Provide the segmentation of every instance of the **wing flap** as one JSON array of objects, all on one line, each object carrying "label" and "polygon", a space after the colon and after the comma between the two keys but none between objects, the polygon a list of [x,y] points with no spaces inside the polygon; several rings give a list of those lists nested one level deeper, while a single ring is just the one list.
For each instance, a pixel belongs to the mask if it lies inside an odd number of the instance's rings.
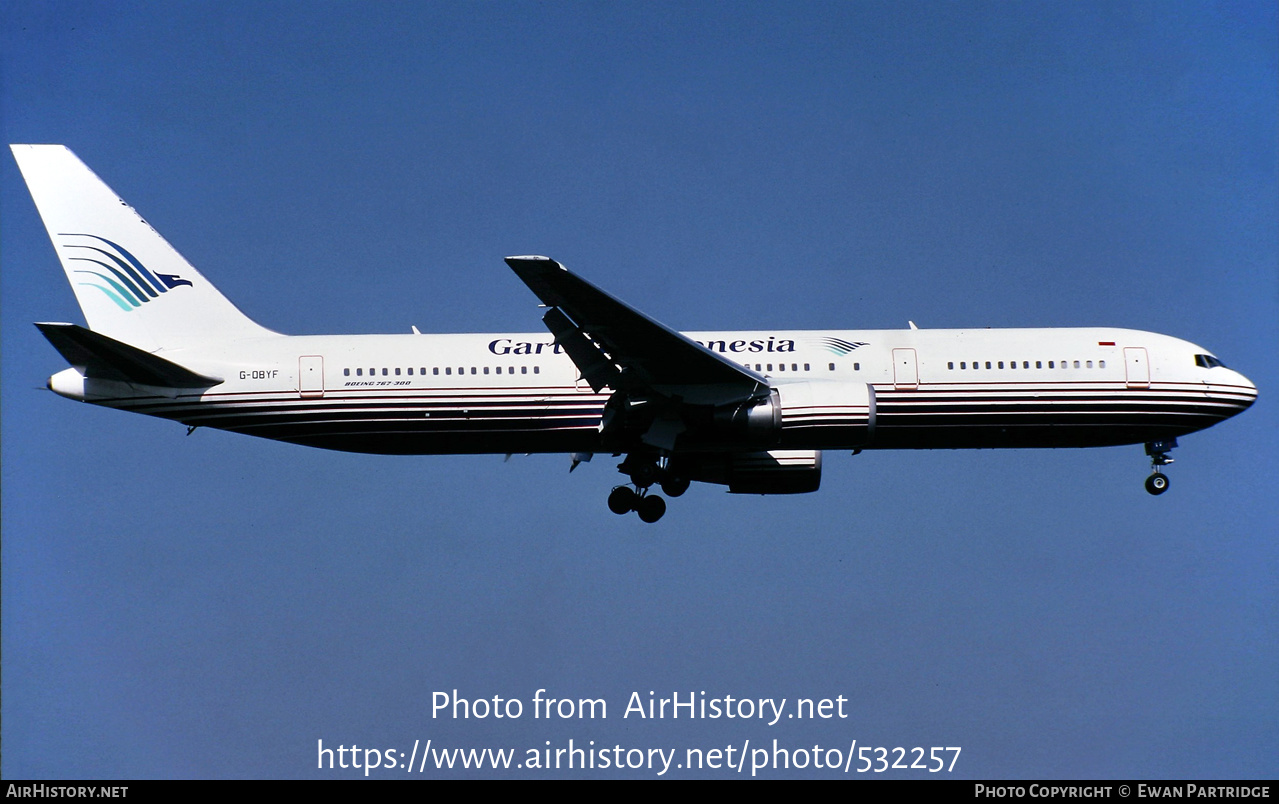
[{"label": "wing flap", "polygon": [[606,386],[617,388],[621,386],[622,374],[619,369],[589,336],[578,327],[557,307],[552,307],[543,318],[543,322],[559,344],[578,368],[582,376],[596,393]]}]

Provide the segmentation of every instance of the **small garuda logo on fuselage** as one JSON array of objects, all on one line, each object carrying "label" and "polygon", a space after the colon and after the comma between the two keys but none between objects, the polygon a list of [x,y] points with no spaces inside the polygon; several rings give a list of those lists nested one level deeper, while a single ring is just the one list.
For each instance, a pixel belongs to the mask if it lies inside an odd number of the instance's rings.
[{"label": "small garuda logo on fuselage", "polygon": [[823,336],[811,339],[813,344],[839,356],[844,356],[861,347],[868,344],[865,342],[854,342],[830,336]]},{"label": "small garuda logo on fuselage", "polygon": [[182,286],[193,286],[192,282],[177,275],[163,274],[151,271],[126,249],[116,243],[95,235],[75,233],[60,233],[59,237],[80,239],[79,241],[63,242],[60,246],[73,254],[68,260],[86,264],[83,269],[73,269],[75,273],[95,278],[77,283],[99,289],[125,312],[131,311],[173,289]]}]

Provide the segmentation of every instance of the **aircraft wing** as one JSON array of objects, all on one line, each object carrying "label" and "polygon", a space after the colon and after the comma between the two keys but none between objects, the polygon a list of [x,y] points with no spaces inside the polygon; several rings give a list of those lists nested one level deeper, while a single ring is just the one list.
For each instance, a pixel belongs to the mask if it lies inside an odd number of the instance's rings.
[{"label": "aircraft wing", "polygon": [[596,392],[606,386],[619,390],[643,389],[696,404],[710,404],[747,399],[765,393],[769,386],[766,378],[707,349],[674,330],[658,322],[580,278],[550,258],[538,256],[507,257],[506,262],[544,304],[551,308],[542,320]]}]

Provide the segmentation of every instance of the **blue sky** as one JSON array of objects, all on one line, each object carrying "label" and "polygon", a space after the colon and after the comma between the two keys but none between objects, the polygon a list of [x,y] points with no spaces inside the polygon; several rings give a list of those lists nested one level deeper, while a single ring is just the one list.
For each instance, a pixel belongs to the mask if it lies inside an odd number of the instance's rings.
[{"label": "blue sky", "polygon": [[[603,500],[618,476],[604,456],[568,475],[567,456],[381,457],[321,452],[78,405],[41,389],[64,364],[30,322],[83,320],[11,157],[0,160],[0,302],[3,517],[3,775],[7,777],[330,777],[356,774],[315,770],[317,739],[327,746],[541,748],[548,742],[685,749],[753,745],[963,746],[953,775],[968,777],[1272,777],[1279,771],[1279,506],[1273,493],[1279,339],[1279,48],[1273,3],[346,4],[9,2],[0,11],[4,141],[66,143],[251,317],[280,332],[540,331],[536,300],[501,261],[508,254],[546,253],[661,320],[684,329],[1115,326],[1157,331],[1202,344],[1257,383],[1261,400],[1242,416],[1182,440],[1168,495],[1148,497],[1142,449],[828,453],[821,492],[797,497],[736,497],[710,486],[691,489],[656,527],[609,514]],[[631,691],[764,698],[848,698],[849,718],[803,724],[621,718]],[[554,697],[604,697],[608,720],[433,720],[431,692],[530,700],[540,687]],[[567,774],[650,777],[650,770]]]}]

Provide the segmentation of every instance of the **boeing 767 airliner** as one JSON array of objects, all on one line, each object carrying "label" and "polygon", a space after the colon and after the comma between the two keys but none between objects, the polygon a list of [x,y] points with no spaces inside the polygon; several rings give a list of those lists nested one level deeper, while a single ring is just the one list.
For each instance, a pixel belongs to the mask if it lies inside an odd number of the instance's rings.
[{"label": "boeing 767 airliner", "polygon": [[1169,487],[1163,468],[1178,437],[1209,427],[1248,408],[1257,399],[1255,386],[1204,348],[1163,334],[1112,328],[676,332],[542,256],[511,256],[505,261],[546,307],[544,333],[284,336],[246,317],[69,150],[59,145],[13,145],[16,158],[88,325],[41,323],[36,325],[71,366],[48,379],[49,389],[70,399],[314,447],[382,454],[571,453],[574,466],[598,452],[624,457],[618,468],[631,482],[612,489],[609,509],[655,523],[667,508],[654,486],[676,498],[694,481],[726,485],[734,493],[783,494],[818,490],[823,450],[1103,446],[1142,443],[1153,467],[1145,488],[1157,496]]}]

